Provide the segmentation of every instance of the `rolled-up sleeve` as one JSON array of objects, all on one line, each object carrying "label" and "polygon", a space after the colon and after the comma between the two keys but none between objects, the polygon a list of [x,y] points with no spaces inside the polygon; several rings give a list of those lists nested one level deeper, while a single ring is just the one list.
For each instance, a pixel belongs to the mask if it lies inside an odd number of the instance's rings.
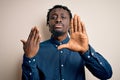
[{"label": "rolled-up sleeve", "polygon": [[97,52],[95,52],[95,51],[89,44],[89,49],[86,53],[85,52],[82,56],[85,62],[86,67],[87,67],[92,74],[100,79],[105,80],[111,78],[112,74],[112,69],[110,65],[106,59],[101,55]]},{"label": "rolled-up sleeve", "polygon": [[36,57],[31,58],[27,58],[24,54],[23,58],[22,71],[22,80],[40,80],[39,73],[38,69],[37,68],[36,58],[37,59]]}]

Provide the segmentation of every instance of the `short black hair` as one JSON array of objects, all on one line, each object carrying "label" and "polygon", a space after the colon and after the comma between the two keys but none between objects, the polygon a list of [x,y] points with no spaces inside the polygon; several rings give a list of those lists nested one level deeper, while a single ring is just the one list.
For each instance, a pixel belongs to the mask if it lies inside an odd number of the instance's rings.
[{"label": "short black hair", "polygon": [[71,20],[72,18],[72,14],[70,9],[68,9],[68,7],[61,5],[56,5],[54,6],[50,9],[49,10],[47,14],[47,26],[49,24],[48,21],[49,21],[49,17],[50,13],[53,9],[60,8],[64,9],[64,10],[68,11],[70,18]]}]

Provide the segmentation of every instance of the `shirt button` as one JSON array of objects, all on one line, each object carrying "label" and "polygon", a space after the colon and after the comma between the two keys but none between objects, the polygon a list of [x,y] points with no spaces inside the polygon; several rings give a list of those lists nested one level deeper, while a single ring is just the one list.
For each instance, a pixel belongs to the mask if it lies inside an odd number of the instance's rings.
[{"label": "shirt button", "polygon": [[58,47],[58,45],[54,45],[57,47]]},{"label": "shirt button", "polygon": [[102,62],[99,63],[102,65]]},{"label": "shirt button", "polygon": [[92,57],[94,54],[95,53],[91,53]]},{"label": "shirt button", "polygon": [[89,58],[90,58],[90,56],[86,56]]},{"label": "shirt button", "polygon": [[29,74],[30,75],[32,75],[31,71]]},{"label": "shirt button", "polygon": [[65,66],[63,65],[62,63],[61,67]]},{"label": "shirt button", "polygon": [[60,45],[62,44],[61,42]]},{"label": "shirt button", "polygon": [[35,59],[32,60],[35,62]]},{"label": "shirt button", "polygon": [[63,53],[63,51],[59,51],[62,53]]},{"label": "shirt button", "polygon": [[28,62],[31,63],[30,59]]}]

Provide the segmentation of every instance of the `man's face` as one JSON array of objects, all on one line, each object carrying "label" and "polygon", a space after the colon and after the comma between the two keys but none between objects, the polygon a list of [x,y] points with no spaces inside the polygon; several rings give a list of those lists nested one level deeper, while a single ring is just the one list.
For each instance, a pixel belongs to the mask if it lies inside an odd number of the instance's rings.
[{"label": "man's face", "polygon": [[70,25],[70,18],[69,13],[65,10],[61,8],[55,8],[57,9],[53,9],[50,13],[49,18],[49,22],[48,20],[49,24],[49,29],[51,33],[55,36],[59,36],[63,35],[67,33]]}]

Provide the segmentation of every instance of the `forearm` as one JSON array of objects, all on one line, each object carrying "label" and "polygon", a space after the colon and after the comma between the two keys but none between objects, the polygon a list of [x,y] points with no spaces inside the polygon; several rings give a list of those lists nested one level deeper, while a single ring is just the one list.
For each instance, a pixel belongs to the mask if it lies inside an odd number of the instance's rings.
[{"label": "forearm", "polygon": [[88,69],[90,70],[93,75],[101,79],[107,79],[111,77],[112,75],[112,70],[110,65],[107,61],[103,56],[96,52],[95,51],[91,46],[89,46],[89,50],[85,53],[82,55],[83,59],[85,60],[85,64]]},{"label": "forearm", "polygon": [[39,75],[39,72],[37,68],[36,57],[31,58],[27,58],[24,54],[23,60],[22,69],[22,80],[40,80],[39,77],[40,79]]}]

